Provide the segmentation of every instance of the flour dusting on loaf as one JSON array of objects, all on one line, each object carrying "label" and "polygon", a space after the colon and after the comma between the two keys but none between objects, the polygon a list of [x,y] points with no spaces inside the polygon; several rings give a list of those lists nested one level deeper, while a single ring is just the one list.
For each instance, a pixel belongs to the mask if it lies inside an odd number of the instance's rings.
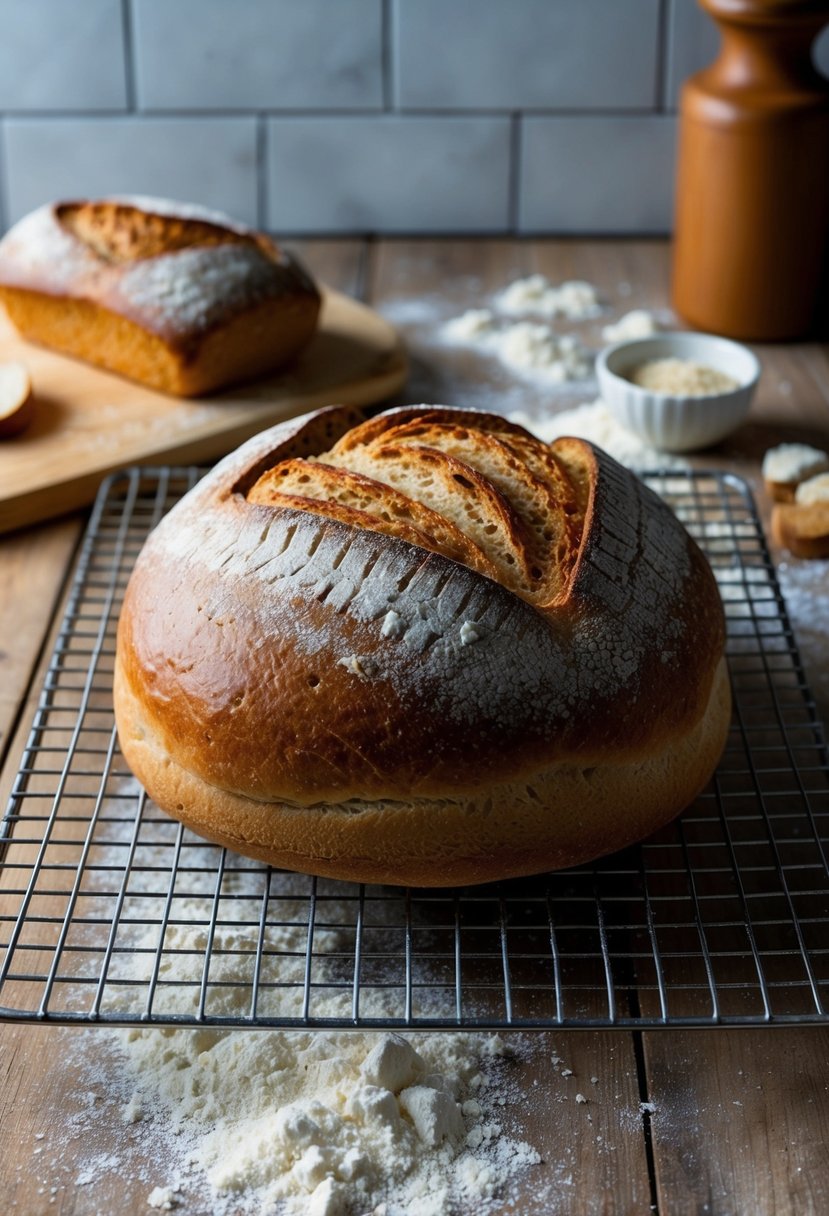
[{"label": "flour dusting on loaf", "polygon": [[0,299],[23,336],[168,392],[189,397],[277,369],[312,338],[320,309],[320,294],[302,266],[267,236],[205,208],[142,197],[49,203],[21,219],[0,242]]},{"label": "flour dusting on loaf", "polygon": [[[710,776],[730,720],[721,603],[707,562],[668,508],[633,475],[582,440],[565,438],[548,447],[498,416],[432,406],[393,411],[355,427],[353,411],[334,409],[264,432],[218,466],[157,528],[136,565],[119,625],[115,701],[123,753],[158,804],[208,837],[275,863],[331,876],[434,885],[478,881],[577,863],[640,838],[683,809]],[[342,470],[357,495],[344,504]]]}]

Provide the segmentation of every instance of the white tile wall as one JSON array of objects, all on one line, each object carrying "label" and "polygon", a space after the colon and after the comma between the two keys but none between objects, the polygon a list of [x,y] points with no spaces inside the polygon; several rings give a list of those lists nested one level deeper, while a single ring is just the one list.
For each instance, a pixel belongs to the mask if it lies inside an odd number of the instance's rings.
[{"label": "white tile wall", "polygon": [[0,111],[75,110],[121,110],[127,107],[125,52],[121,0],[1,0],[0,10]]},{"label": "white tile wall", "polygon": [[607,230],[609,214],[613,216],[613,231],[621,233],[657,233],[670,231],[673,202],[675,121],[669,116],[596,116],[588,117],[528,117],[523,124],[518,226],[521,232],[597,233]]},{"label": "white tile wall", "polygon": [[384,230],[388,232],[503,231],[509,227],[510,125],[508,118],[460,117],[443,118],[391,115],[376,117],[273,119],[268,123],[268,228],[296,232],[343,232]]},{"label": "white tile wall", "polygon": [[660,0],[578,0],[578,4],[541,0],[394,0],[395,99],[400,108],[437,109],[594,109],[652,108],[656,102]]},{"label": "white tile wall", "polygon": [[[680,80],[712,60],[719,45],[715,25],[696,0],[0,0],[0,230],[29,209],[54,196],[149,191],[200,201],[284,233],[407,232],[665,232],[671,225],[675,111]],[[816,63],[829,75],[829,28],[816,43]]]},{"label": "white tile wall", "polygon": [[49,198],[83,197],[119,193],[140,193],[201,202],[253,223],[257,222],[257,123],[253,117],[209,117],[201,118],[111,118],[101,119],[31,118],[6,121],[4,159],[6,169],[8,219],[10,223]]},{"label": "white tile wall", "polygon": [[382,0],[226,0],[134,0],[138,100],[143,109],[197,108],[210,109],[380,109],[383,97],[382,64]]}]

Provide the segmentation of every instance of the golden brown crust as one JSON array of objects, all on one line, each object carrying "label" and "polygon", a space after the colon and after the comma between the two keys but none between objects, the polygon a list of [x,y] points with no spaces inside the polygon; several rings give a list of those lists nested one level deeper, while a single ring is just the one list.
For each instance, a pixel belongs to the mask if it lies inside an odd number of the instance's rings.
[{"label": "golden brown crust", "polygon": [[277,369],[300,349],[314,333],[320,308],[319,292],[299,263],[265,236],[213,214],[159,201],[102,200],[51,204],[22,219],[0,242],[0,298],[22,336],[175,395],[193,396]]},{"label": "golden brown crust", "polygon": [[820,559],[829,557],[829,502],[817,501],[809,504],[793,503],[776,503],[772,513],[772,534],[777,545],[789,550],[794,556],[806,559]]},{"label": "golden brown crust", "polygon": [[[156,529],[140,557],[125,597],[118,634],[116,709],[125,754],[139,777],[164,807],[211,836],[279,863],[350,877],[365,850],[355,827],[353,849],[347,848],[350,807],[373,803],[379,819],[362,810],[354,823],[389,825],[394,814],[423,836],[417,871],[406,867],[381,873],[387,881],[470,881],[562,865],[637,838],[681,809],[711,773],[727,722],[727,686],[717,672],[725,631],[716,584],[704,558],[666,506],[631,474],[579,439],[560,440],[553,448],[585,526],[570,566],[561,573],[566,594],[542,612],[526,596],[404,536],[358,527],[331,510],[265,505],[246,497],[268,468],[327,451],[353,425],[354,411],[331,410],[266,431],[219,465]],[[538,814],[518,816],[539,842],[517,832],[509,866],[489,822],[495,805],[523,789],[519,802],[540,798]],[[589,800],[592,828],[577,847],[579,777],[588,768],[597,773]],[[338,845],[299,847],[301,823],[339,825]],[[292,823],[283,851],[267,824]],[[455,842],[462,822],[470,839],[468,865]],[[566,810],[567,830],[556,828],[557,787]],[[490,842],[487,864],[472,837]]]},{"label": "golden brown crust", "polygon": [[277,866],[323,876],[358,881],[433,887],[473,884],[583,864],[645,837],[674,818],[705,785],[722,752],[730,721],[730,693],[725,661],[721,659],[704,712],[692,732],[642,761],[602,765],[560,764],[527,776],[522,782],[500,783],[467,798],[366,802],[308,807],[256,800],[208,785],[163,750],[143,719],[139,705],[116,671],[116,691],[123,753],[163,809],[208,840]]}]

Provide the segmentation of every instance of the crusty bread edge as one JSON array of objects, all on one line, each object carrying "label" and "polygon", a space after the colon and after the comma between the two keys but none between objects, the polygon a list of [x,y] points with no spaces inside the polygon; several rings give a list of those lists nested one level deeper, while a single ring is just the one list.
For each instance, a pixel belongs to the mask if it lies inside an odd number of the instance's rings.
[{"label": "crusty bread edge", "polygon": [[582,766],[571,763],[554,764],[521,783],[500,783],[463,800],[419,799],[409,803],[373,804],[369,802],[310,807],[261,802],[216,788],[182,767],[158,746],[118,665],[115,674],[115,695],[121,746],[126,762],[160,808],[206,839],[281,868],[346,880],[430,887],[473,884],[583,864],[650,835],[681,812],[705,786],[722,753],[730,723],[731,695],[725,659],[719,660],[705,712],[683,738],[671,740],[660,752],[637,762]]}]

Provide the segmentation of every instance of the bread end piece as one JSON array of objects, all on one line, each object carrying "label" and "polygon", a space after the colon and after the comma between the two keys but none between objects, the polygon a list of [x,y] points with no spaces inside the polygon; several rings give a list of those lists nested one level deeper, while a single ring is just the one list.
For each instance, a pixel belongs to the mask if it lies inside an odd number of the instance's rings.
[{"label": "bread end piece", "polygon": [[16,361],[0,364],[0,439],[10,438],[19,434],[28,427],[34,415],[35,408],[31,382],[28,371],[22,363]]},{"label": "bread end piece", "polygon": [[809,504],[789,503],[779,503],[774,507],[772,515],[772,535],[778,545],[789,550],[796,558],[817,559],[829,558],[829,501],[818,501]]}]

